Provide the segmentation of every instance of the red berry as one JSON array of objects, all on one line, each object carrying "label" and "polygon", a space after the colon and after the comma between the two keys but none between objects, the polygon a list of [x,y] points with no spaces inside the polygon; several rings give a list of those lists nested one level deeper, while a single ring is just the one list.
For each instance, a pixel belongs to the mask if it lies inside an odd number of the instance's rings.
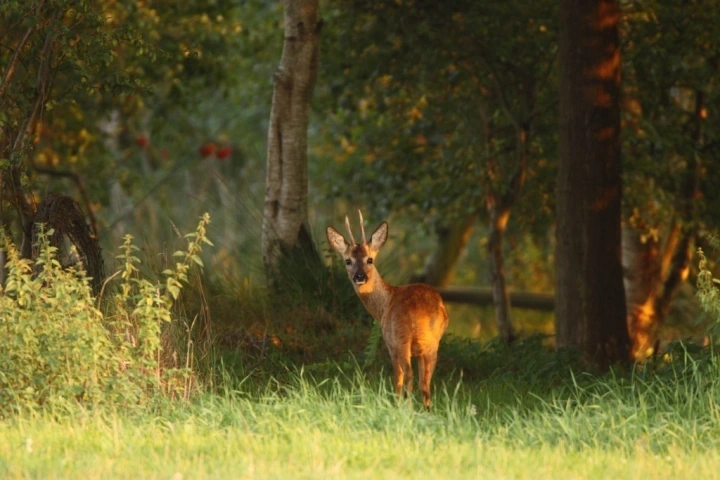
[{"label": "red berry", "polygon": [[144,148],[149,144],[149,141],[147,137],[143,135],[139,135],[136,139],[136,143],[139,147]]},{"label": "red berry", "polygon": [[219,149],[215,152],[216,158],[217,158],[222,160],[227,158],[231,155],[232,149],[229,147],[224,147]]},{"label": "red berry", "polygon": [[201,156],[203,158],[207,157],[211,155],[215,152],[216,148],[215,144],[211,142],[210,142],[201,146],[199,151]]}]

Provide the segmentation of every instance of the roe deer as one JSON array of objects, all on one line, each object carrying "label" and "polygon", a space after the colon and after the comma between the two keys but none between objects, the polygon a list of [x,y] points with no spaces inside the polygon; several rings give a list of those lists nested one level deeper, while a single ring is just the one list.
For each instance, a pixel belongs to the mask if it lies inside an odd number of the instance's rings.
[{"label": "roe deer", "polygon": [[333,227],[328,227],[326,232],[329,243],[344,259],[348,275],[360,299],[368,311],[381,326],[382,334],[393,364],[395,390],[397,395],[403,395],[403,386],[410,395],[413,388],[413,377],[411,357],[418,357],[419,383],[425,409],[430,407],[430,383],[436,365],[439,342],[448,325],[448,315],[441,297],[431,286],[424,284],[413,284],[402,286],[393,286],[386,283],[375,268],[374,263],[379,251],[386,241],[388,234],[388,223],[382,222],[371,235],[370,243],[366,241],[362,215],[359,211],[362,236],[362,244],[355,243],[347,215],[346,222],[350,243]]}]

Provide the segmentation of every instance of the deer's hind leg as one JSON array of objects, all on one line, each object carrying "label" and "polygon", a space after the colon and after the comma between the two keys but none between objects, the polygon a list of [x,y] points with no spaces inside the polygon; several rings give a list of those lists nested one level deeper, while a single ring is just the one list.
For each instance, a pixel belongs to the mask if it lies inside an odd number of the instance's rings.
[{"label": "deer's hind leg", "polygon": [[419,355],[418,360],[419,380],[421,393],[423,398],[423,404],[426,409],[430,409],[431,399],[431,394],[430,389],[431,381],[437,360],[437,352],[432,352],[434,353]]}]

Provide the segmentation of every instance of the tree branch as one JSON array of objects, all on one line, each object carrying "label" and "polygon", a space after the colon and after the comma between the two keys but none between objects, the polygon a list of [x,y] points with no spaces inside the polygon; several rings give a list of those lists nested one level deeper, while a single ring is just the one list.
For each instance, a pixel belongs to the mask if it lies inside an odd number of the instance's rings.
[{"label": "tree branch", "polygon": [[49,61],[49,54],[50,50],[53,45],[52,36],[48,33],[40,56],[41,62],[38,69],[35,92],[34,106],[31,113],[26,119],[19,131],[13,146],[14,151],[20,150],[24,144],[25,138],[31,130],[42,110],[48,94],[48,87],[50,74]]},{"label": "tree branch", "polygon": [[13,75],[22,50],[32,34],[36,29],[35,27],[31,27],[26,33],[17,46],[12,56],[9,64],[3,76],[2,83],[0,83],[0,98],[3,97]]},{"label": "tree branch", "polygon": [[[38,24],[28,29],[28,30],[18,44],[13,53],[12,57],[3,77],[2,83],[0,83],[0,98],[2,98],[10,83],[10,81],[14,74],[17,63],[19,61],[22,50],[32,34],[39,29]],[[34,12],[30,14],[37,16],[39,12],[42,8],[46,1],[47,0],[41,0],[38,5],[34,8]],[[21,19],[17,22],[20,23]]]}]

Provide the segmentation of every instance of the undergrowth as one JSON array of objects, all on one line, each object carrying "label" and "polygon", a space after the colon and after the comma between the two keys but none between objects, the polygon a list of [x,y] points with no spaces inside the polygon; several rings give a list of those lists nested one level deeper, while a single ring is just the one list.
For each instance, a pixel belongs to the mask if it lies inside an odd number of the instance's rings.
[{"label": "undergrowth", "polygon": [[[176,261],[162,272],[162,281],[150,281],[141,271],[137,248],[127,236],[117,257],[121,267],[104,286],[99,305],[93,297],[81,268],[62,269],[48,240],[49,232],[39,234],[39,255],[34,262],[20,258],[13,244],[3,241],[8,257],[7,285],[0,293],[0,416],[29,409],[76,405],[104,405],[147,406],[152,399],[189,399],[191,392],[218,393],[239,390],[258,393],[264,385],[291,386],[298,371],[319,384],[333,378],[350,387],[356,373],[382,386],[391,381],[390,362],[377,327],[357,299],[341,265],[329,261],[329,267],[308,272],[308,265],[288,263],[283,268],[290,280],[284,293],[279,296],[252,284],[233,285],[189,274],[191,266],[202,267],[201,247],[209,243],[205,230],[210,217],[205,215],[194,232],[186,236],[187,248],[174,254]],[[675,381],[690,371],[711,371],[715,361],[711,350],[676,344],[664,354],[635,367],[617,367],[609,377],[587,372],[575,351],[555,351],[541,335],[525,338],[510,346],[492,341],[482,344],[474,340],[446,335],[441,343],[434,385],[453,383],[508,390],[531,405],[547,393],[576,391],[586,395],[596,395],[599,377],[621,386],[625,382]],[[710,314],[720,317],[717,283],[707,271],[704,257],[700,251],[699,295]],[[195,353],[201,343],[205,362],[201,366]]]},{"label": "undergrowth", "polygon": [[[702,248],[698,248],[697,253],[699,260],[699,269],[697,279],[697,293],[702,309],[711,317],[712,328],[711,328],[714,339],[717,343],[720,332],[720,289],[717,288],[720,283],[720,279],[714,278],[709,266],[709,262]],[[715,239],[710,239],[711,243],[716,247],[720,246],[720,242]]]},{"label": "undergrowth", "polygon": [[119,277],[119,284],[102,287],[110,290],[109,299],[99,307],[81,267],[62,268],[56,257],[57,248],[51,245],[49,239],[53,232],[40,230],[36,246],[40,254],[33,261],[21,258],[15,246],[5,237],[2,243],[7,255],[7,283],[0,291],[0,416],[40,408],[56,408],[81,404],[87,406],[122,404],[128,408],[145,404],[157,394],[187,398],[193,384],[190,358],[180,365],[169,365],[163,356],[166,351],[162,336],[166,326],[177,320],[173,308],[192,266],[203,267],[199,255],[203,245],[210,244],[205,229],[210,217],[206,214],[200,221],[195,232],[185,236],[188,242],[187,248],[174,254],[177,262],[163,272],[164,280],[153,282],[143,277],[137,267],[140,262],[130,236],[126,237],[119,256],[122,266],[110,280]]}]

